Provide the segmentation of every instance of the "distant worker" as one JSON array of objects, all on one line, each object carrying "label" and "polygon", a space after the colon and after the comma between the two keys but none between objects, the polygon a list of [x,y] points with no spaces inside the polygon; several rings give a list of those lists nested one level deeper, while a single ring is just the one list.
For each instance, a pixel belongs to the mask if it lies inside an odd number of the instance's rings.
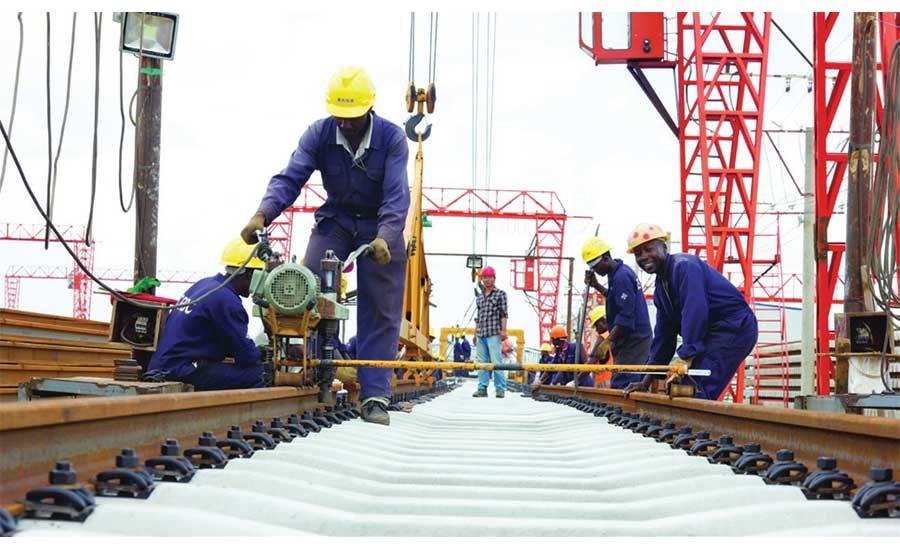
[{"label": "distant worker", "polygon": [[202,279],[191,286],[179,300],[179,304],[187,304],[223,283],[229,275],[239,271],[235,278],[226,286],[193,305],[171,310],[159,340],[159,345],[149,364],[145,378],[149,380],[178,381],[191,384],[196,391],[255,388],[265,386],[260,350],[248,336],[249,317],[240,298],[249,296],[251,279],[255,270],[265,268],[265,264],[258,258],[251,259],[243,270],[239,268],[253,252],[254,247],[235,237],[226,247],[221,257],[226,273]]},{"label": "distant worker", "polygon": [[[544,342],[540,348],[540,357],[538,361],[539,364],[547,364],[551,363],[553,358],[552,354],[554,350],[553,346],[549,343]],[[547,372],[528,372],[528,384],[548,384],[550,379],[550,378]]]},{"label": "distant worker", "polygon": [[[582,257],[589,267],[585,282],[605,296],[605,318],[610,331],[602,346],[601,352],[611,351],[616,365],[644,365],[649,355],[652,339],[652,333],[648,309],[641,285],[634,271],[621,260],[612,257],[610,244],[596,237],[590,237],[585,243],[582,249]],[[615,389],[623,389],[630,383],[642,380],[642,375],[617,373],[612,376],[610,386]],[[608,289],[599,284],[595,275],[607,277]]]},{"label": "distant worker", "polygon": [[[457,333],[453,347],[453,362],[463,363],[471,361],[471,345],[462,333]],[[456,370],[454,373],[455,376],[467,376],[468,371],[462,370]]]},{"label": "distant worker", "polygon": [[[603,304],[593,308],[589,314],[589,320],[596,334],[596,341],[590,355],[590,363],[604,365],[614,364],[614,358],[609,346],[607,343],[609,335],[609,330],[606,317],[606,308]],[[610,372],[600,372],[595,375],[595,381],[598,387],[608,387],[612,376]]]},{"label": "distant worker", "polygon": [[[568,333],[564,327],[557,325],[550,332],[552,343],[555,349],[552,364],[559,365],[566,364],[570,365],[579,364],[587,364],[588,358],[579,344],[568,340]],[[579,373],[560,371],[555,371],[552,376],[550,384],[555,385],[566,385],[577,379],[577,386],[593,387],[594,383],[590,372]]]},{"label": "distant worker", "polygon": [[[320,276],[320,260],[328,249],[343,259],[361,245],[370,244],[371,256],[359,258],[357,310],[358,359],[393,360],[398,342],[404,295],[406,252],[403,232],[410,200],[407,173],[408,148],[404,130],[374,113],[375,88],[366,72],[360,67],[343,67],[331,78],[325,103],[331,116],[314,122],[304,133],[286,168],[272,178],[257,211],[240,234],[248,244],[256,241],[255,233],[272,223],[284,210],[291,206],[314,171],[320,172],[327,195],[325,202],[315,213],[316,224],[312,230],[303,264]],[[359,369],[361,416],[365,421],[389,425],[388,408],[391,391],[391,373],[389,369]]]},{"label": "distant worker", "polygon": [[[728,386],[737,369],[750,353],[757,342],[758,332],[757,320],[744,297],[730,281],[704,261],[694,255],[682,253],[669,254],[667,248],[667,236],[657,225],[640,224],[629,235],[628,252],[634,254],[638,265],[647,273],[656,275],[654,302],[657,312],[656,326],[648,364],[667,365],[677,351],[674,363],[695,369],[709,369],[712,375],[692,377],[697,385],[697,397],[716,400]],[[626,396],[633,391],[649,391],[653,378],[649,375],[625,388]],[[679,334],[683,343],[676,348]]]},{"label": "distant worker", "polygon": [[[476,298],[476,356],[477,362],[497,364],[501,363],[501,342],[507,339],[508,306],[506,293],[495,286],[496,271],[491,267],[487,266],[481,270],[480,277],[483,290]],[[490,382],[491,372],[486,370],[480,370],[478,376],[478,388],[472,397],[487,397],[487,388]],[[496,397],[500,399],[504,397],[507,384],[504,371],[494,370],[493,375]]]}]

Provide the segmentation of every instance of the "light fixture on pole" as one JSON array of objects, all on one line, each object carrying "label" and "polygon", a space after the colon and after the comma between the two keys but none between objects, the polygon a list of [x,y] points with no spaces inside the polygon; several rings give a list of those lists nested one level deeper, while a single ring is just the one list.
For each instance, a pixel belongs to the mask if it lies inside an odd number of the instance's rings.
[{"label": "light fixture on pole", "polygon": [[121,23],[120,47],[122,51],[153,58],[169,60],[174,59],[176,37],[178,26],[178,15],[174,13],[154,12],[122,12],[113,19]]}]

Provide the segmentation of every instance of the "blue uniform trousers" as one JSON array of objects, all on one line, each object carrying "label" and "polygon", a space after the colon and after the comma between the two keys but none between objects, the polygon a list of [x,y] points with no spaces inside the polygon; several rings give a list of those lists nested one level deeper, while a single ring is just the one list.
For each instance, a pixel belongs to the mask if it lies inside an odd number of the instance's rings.
[{"label": "blue uniform trousers", "polygon": [[263,369],[261,365],[247,367],[239,366],[233,363],[213,363],[199,362],[195,368],[194,363],[187,363],[168,370],[167,380],[176,380],[193,385],[195,391],[202,391],[235,389],[258,388],[265,387],[263,376]]},{"label": "blue uniform trousers", "polygon": [[[357,261],[357,346],[356,359],[391,360],[396,358],[403,304],[406,267],[406,252],[402,234],[392,242],[388,243],[392,258],[387,265],[379,266],[369,257],[360,257]],[[377,235],[377,220],[361,220],[343,216],[338,218],[328,218],[320,220],[311,232],[304,259],[304,265],[321,277],[320,262],[326,251],[331,249],[339,258],[344,259],[355,249],[372,241]],[[391,369],[362,368],[357,370],[360,387],[360,400],[372,397],[391,397]]]}]

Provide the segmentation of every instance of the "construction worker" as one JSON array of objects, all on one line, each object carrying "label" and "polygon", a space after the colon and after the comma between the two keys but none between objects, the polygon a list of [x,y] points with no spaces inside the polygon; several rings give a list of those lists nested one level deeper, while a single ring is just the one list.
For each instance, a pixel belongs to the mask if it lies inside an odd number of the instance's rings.
[{"label": "construction worker", "polygon": [[[540,357],[538,363],[541,364],[548,364],[552,362],[554,349],[551,344],[544,342],[540,348]],[[549,373],[545,372],[528,372],[528,383],[531,384],[535,383],[542,384],[549,383]]]},{"label": "construction worker", "polygon": [[[564,327],[557,325],[550,332],[551,341],[556,352],[553,357],[552,364],[586,364],[588,359],[578,343],[568,341],[568,333]],[[557,371],[552,374],[550,384],[566,385],[577,379],[577,385],[592,387],[593,383],[592,377],[590,373],[577,373],[561,371]]]},{"label": "construction worker", "polygon": [[[614,364],[614,358],[609,345],[605,344],[609,336],[609,329],[606,316],[606,308],[603,304],[593,308],[589,314],[589,319],[592,326],[596,333],[597,339],[590,355],[590,363],[603,364]],[[595,381],[598,387],[609,387],[609,383],[611,379],[611,373],[607,372],[601,372],[595,375]]]},{"label": "construction worker", "polygon": [[[149,364],[144,379],[158,381],[181,381],[192,385],[195,391],[235,389],[264,387],[264,369],[260,362],[261,354],[254,342],[247,337],[249,318],[240,298],[249,296],[251,279],[255,270],[265,268],[265,264],[255,256],[227,286],[207,296],[196,304],[172,310],[168,316],[160,338],[158,347]],[[255,247],[244,243],[240,238],[234,238],[225,248],[221,257],[226,273],[202,279],[191,286],[179,300],[179,304],[189,303],[220,285],[246,261]]]},{"label": "construction worker", "polygon": [[[591,237],[585,241],[582,250],[582,257],[591,270],[586,273],[585,283],[605,295],[605,315],[609,330],[609,336],[602,341],[600,352],[605,356],[610,350],[616,364],[629,365],[644,365],[648,357],[652,340],[652,332],[647,305],[642,288],[634,271],[621,260],[612,257],[610,245],[605,241],[596,237]],[[615,373],[612,378],[610,386],[615,389],[622,389],[630,383],[641,381],[642,375]],[[608,282],[608,289],[599,284],[595,275],[605,276]]]},{"label": "construction worker", "polygon": [[[506,340],[507,335],[508,306],[506,293],[495,286],[496,271],[491,266],[485,266],[480,273],[480,279],[483,290],[476,298],[476,358],[478,362],[497,364],[501,363],[501,342]],[[490,371],[480,370],[478,376],[478,388],[472,397],[487,397],[487,389],[491,376]],[[505,372],[498,370],[494,370],[493,375],[496,397],[501,398],[505,397],[506,383]]]},{"label": "construction worker", "polygon": [[[642,223],[629,234],[628,252],[634,254],[638,266],[647,273],[656,275],[654,302],[657,312],[656,326],[648,364],[667,365],[677,352],[674,363],[696,369],[709,369],[712,375],[692,377],[697,387],[697,398],[716,400],[728,386],[735,372],[756,345],[758,334],[757,320],[744,297],[729,280],[696,255],[680,253],[668,254],[667,236],[658,225]],[[634,391],[649,391],[653,378],[648,375],[640,381],[628,385],[625,389],[626,396]],[[677,347],[677,338],[680,334],[682,343]]]},{"label": "construction worker", "polygon": [[[453,347],[453,358],[454,362],[469,362],[471,358],[471,346],[462,333],[457,333]],[[457,370],[453,372],[455,376],[467,376],[468,371],[462,370]]]},{"label": "construction worker", "polygon": [[[338,257],[345,258],[360,245],[370,244],[372,255],[358,259],[357,335],[359,359],[394,360],[399,339],[407,257],[403,233],[410,198],[407,174],[408,147],[404,130],[374,113],[375,89],[368,75],[359,67],[343,67],[331,78],[325,103],[331,116],[314,122],[304,133],[286,168],[272,178],[257,211],[240,234],[247,243],[255,242],[255,233],[268,225],[293,203],[314,170],[320,172],[328,198],[315,214],[316,223],[310,236],[303,263],[319,275],[320,261],[327,250],[333,250]],[[387,369],[359,369],[361,416],[365,421],[389,425],[387,409],[391,392],[391,371]]]}]

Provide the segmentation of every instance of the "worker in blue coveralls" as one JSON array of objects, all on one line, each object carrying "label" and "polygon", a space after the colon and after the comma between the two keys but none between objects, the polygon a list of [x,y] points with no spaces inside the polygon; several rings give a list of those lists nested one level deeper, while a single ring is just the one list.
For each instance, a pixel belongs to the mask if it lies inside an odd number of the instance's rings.
[{"label": "worker in blue coveralls", "polygon": [[[249,296],[250,283],[254,271],[266,267],[261,260],[254,257],[229,284],[193,305],[172,310],[163,329],[157,350],[150,361],[144,380],[181,381],[192,385],[196,391],[237,389],[264,387],[264,371],[257,346],[247,337],[249,318],[240,298]],[[221,258],[227,274],[220,274],[199,280],[187,290],[178,303],[184,305],[216,288],[235,272],[253,252],[254,247],[235,237],[226,247]]]},{"label": "worker in blue coveralls", "polygon": [[[564,327],[557,325],[550,331],[551,341],[555,349],[555,353],[553,356],[552,364],[586,364],[588,358],[579,344],[568,340],[568,333]],[[577,375],[577,385],[582,386],[593,387],[593,377],[590,372],[578,373],[559,371],[554,372],[550,381],[550,385],[566,385],[575,380]]]},{"label": "worker in blue coveralls", "polygon": [[[652,339],[652,332],[647,305],[642,288],[634,271],[621,260],[612,257],[610,244],[597,237],[591,237],[583,244],[582,257],[590,268],[585,277],[585,283],[605,296],[605,315],[610,334],[599,345],[597,351],[601,357],[606,356],[611,350],[614,364],[621,365],[644,365],[649,355]],[[624,389],[628,384],[641,381],[644,377],[639,374],[615,373],[611,378],[610,387],[614,389]],[[606,276],[610,288],[606,288],[597,281],[596,275]]]},{"label": "worker in blue coveralls", "polygon": [[[455,339],[453,346],[453,362],[469,362],[471,357],[471,346],[468,341],[462,333],[457,333]],[[457,370],[453,372],[455,376],[467,376],[468,371],[462,370]]]},{"label": "worker in blue coveralls", "polygon": [[[657,319],[648,364],[667,365],[677,352],[675,363],[694,369],[709,369],[712,375],[693,377],[699,398],[716,400],[728,386],[737,369],[751,352],[757,342],[758,332],[757,319],[743,296],[729,280],[696,255],[681,253],[669,254],[667,248],[667,235],[655,224],[639,224],[629,236],[629,252],[634,253],[638,266],[647,273],[656,275],[654,302],[657,312]],[[634,391],[648,391],[652,384],[652,376],[645,376],[643,380],[631,384],[625,388],[626,396]],[[683,343],[676,348],[679,334]]]},{"label": "worker in blue coveralls", "polygon": [[[333,250],[338,257],[345,258],[360,245],[370,244],[371,254],[358,260],[357,359],[395,360],[401,321],[407,255],[403,232],[410,200],[407,172],[408,148],[404,130],[374,113],[375,87],[361,67],[342,67],[330,80],[325,107],[332,116],[314,122],[304,133],[286,168],[272,178],[256,213],[240,234],[248,244],[255,240],[255,232],[268,225],[296,200],[314,170],[320,171],[327,198],[315,215],[315,223],[306,250],[303,264],[319,275],[321,259],[327,250]],[[386,425],[390,423],[387,409],[391,392],[391,371],[387,369],[359,369],[361,416],[365,421]]]},{"label": "worker in blue coveralls", "polygon": [[[549,343],[544,342],[540,348],[540,357],[538,361],[539,364],[548,364],[552,363],[554,350],[553,346]],[[540,377],[538,380],[535,372],[528,372],[527,379],[528,384],[545,384],[549,383],[550,379],[549,373],[545,372],[540,372]]]}]

